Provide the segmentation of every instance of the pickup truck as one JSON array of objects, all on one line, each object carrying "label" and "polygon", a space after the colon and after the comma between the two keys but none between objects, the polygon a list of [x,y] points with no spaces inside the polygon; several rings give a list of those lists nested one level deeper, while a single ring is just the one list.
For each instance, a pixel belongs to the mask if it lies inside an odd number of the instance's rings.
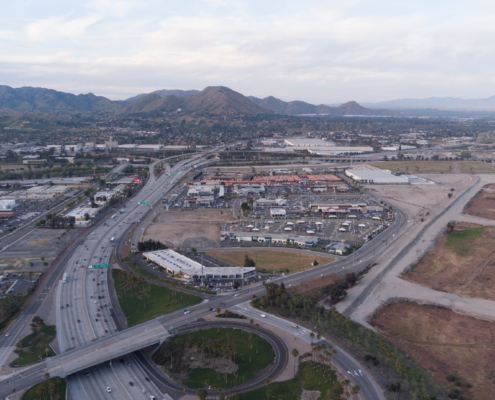
[{"label": "pickup truck", "polygon": [[186,309],[185,308],[183,312],[185,315],[190,313],[190,311]]}]

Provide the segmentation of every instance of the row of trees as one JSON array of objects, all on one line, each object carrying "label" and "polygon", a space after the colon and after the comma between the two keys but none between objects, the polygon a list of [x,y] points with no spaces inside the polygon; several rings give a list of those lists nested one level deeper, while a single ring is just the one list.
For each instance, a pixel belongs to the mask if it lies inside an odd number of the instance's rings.
[{"label": "row of trees", "polygon": [[265,284],[266,295],[253,300],[253,305],[257,307],[271,307],[279,309],[282,314],[287,317],[305,315],[314,311],[320,313],[324,313],[324,307],[317,304],[323,299],[327,298],[327,302],[335,303],[343,299],[347,296],[347,290],[356,284],[358,278],[355,273],[347,273],[344,278],[338,280],[333,283],[303,294],[290,295],[286,290],[284,283],[278,284],[273,283]]}]

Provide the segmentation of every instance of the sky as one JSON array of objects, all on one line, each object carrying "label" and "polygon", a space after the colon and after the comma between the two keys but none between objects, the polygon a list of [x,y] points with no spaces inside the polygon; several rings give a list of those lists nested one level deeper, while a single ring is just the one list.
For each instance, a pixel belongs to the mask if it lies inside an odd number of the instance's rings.
[{"label": "sky", "polygon": [[17,0],[3,3],[0,15],[0,85],[45,87],[77,94],[90,92],[116,100],[160,89],[202,89],[208,86],[227,86],[246,95],[261,97],[272,95],[285,101],[302,100],[317,104],[331,104],[349,101],[368,102],[407,98],[445,97],[482,98],[495,95],[494,63],[495,59],[495,2],[486,0],[401,0],[298,0],[138,0]]}]

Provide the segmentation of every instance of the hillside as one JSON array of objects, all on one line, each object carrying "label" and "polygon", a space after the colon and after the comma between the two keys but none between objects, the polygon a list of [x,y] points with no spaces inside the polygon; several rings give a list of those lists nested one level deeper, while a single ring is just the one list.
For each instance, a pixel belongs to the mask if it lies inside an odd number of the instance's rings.
[{"label": "hillside", "polygon": [[[150,94],[155,94],[161,97],[170,96],[174,96],[178,98],[182,98],[190,96],[201,92],[197,90],[177,90],[179,89],[172,90],[162,89],[149,93]],[[148,95],[149,94],[144,93],[132,97],[127,99],[121,102],[128,104],[132,104],[139,99]]]},{"label": "hillside", "polygon": [[198,93],[186,97],[180,98],[173,96],[160,97],[156,94],[149,94],[136,101],[122,110],[121,113],[143,113],[157,111],[171,112],[180,108],[186,113],[199,113],[222,114],[234,113],[237,114],[262,114],[271,113],[271,111],[257,105],[243,95],[228,88],[219,86],[221,87],[209,87]]},{"label": "hillside", "polygon": [[338,107],[332,107],[325,105],[315,105],[302,101],[294,101],[286,102],[271,96],[262,99],[251,96],[247,97],[231,89],[222,86],[208,87],[201,91],[193,90],[158,90],[148,94],[143,94],[119,101],[113,101],[101,96],[96,96],[92,93],[76,95],[57,91],[51,89],[27,87],[19,88],[12,88],[8,86],[0,86],[0,110],[57,114],[71,114],[81,112],[104,112],[124,114],[130,114],[156,112],[172,112],[180,109],[187,114],[246,114],[250,115],[263,114],[298,115],[313,114],[334,116],[357,115],[401,115],[397,112],[385,110],[376,110],[363,107],[355,102],[349,102]]},{"label": "hillside", "polygon": [[303,101],[297,101],[285,102],[272,96],[262,99],[251,96],[247,98],[256,104],[272,111],[278,114],[293,115],[316,114],[334,116],[357,115],[399,115],[400,113],[394,111],[382,110],[374,110],[363,107],[353,101],[341,105],[335,108],[322,104],[317,106]]},{"label": "hillside", "polygon": [[96,96],[92,93],[76,95],[57,91],[51,89],[27,87],[17,88],[12,88],[8,86],[0,86],[0,109],[27,112],[58,113],[68,113],[86,111],[94,112],[103,111],[115,111],[121,108],[121,106],[102,96]]}]

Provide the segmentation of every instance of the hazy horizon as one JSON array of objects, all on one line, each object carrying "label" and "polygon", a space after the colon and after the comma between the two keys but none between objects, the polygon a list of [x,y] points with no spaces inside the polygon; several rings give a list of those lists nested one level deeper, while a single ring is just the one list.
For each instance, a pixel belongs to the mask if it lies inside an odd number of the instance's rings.
[{"label": "hazy horizon", "polygon": [[360,103],[410,98],[449,97],[468,99],[486,98],[495,95],[495,84],[491,70],[495,44],[490,39],[495,5],[481,0],[468,3],[409,1],[398,3],[387,0],[337,1],[332,3],[316,0],[307,5],[300,2],[275,0],[269,3],[260,1],[189,0],[179,3],[167,4],[154,0],[88,0],[75,4],[54,0],[41,3],[21,0],[4,5],[0,33],[0,84],[16,87],[28,86],[43,87],[76,94],[90,92],[116,101],[163,88],[184,89],[223,85],[244,94],[262,98],[271,95],[285,101],[300,100],[315,104],[336,104],[354,100]]}]

